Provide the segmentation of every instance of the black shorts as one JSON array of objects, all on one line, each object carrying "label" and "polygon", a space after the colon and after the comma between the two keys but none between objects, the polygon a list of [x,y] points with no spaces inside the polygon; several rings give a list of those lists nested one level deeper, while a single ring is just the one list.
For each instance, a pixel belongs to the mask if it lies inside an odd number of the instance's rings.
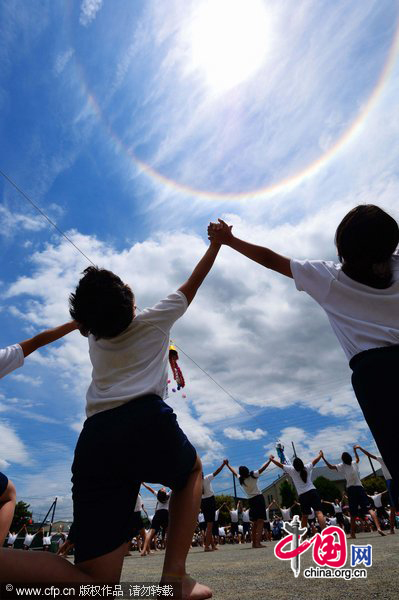
[{"label": "black shorts", "polygon": [[231,526],[230,531],[232,535],[238,535],[239,531],[238,526],[238,522],[231,522]]},{"label": "black shorts", "polygon": [[204,521],[205,522],[201,522],[200,521],[199,526],[200,531],[205,531],[206,529],[206,522]]},{"label": "black shorts", "polygon": [[[116,408],[98,413],[86,420],[76,446],[72,472],[72,491],[74,514],[75,562],[79,563],[111,552],[132,538],[134,509],[141,482],[157,483],[176,491],[184,487],[196,461],[196,451],[179,426],[173,410],[158,396],[148,395],[131,401]],[[104,515],[109,514],[113,507],[117,507],[117,519],[104,520]],[[103,523],[102,528],[94,528],[87,536],[87,528],[92,522]],[[148,444],[147,424],[151,424],[151,445]]]},{"label": "black shorts", "polygon": [[215,496],[213,495],[209,497],[201,500],[201,510],[204,516],[206,523],[211,523],[215,522],[216,505]]},{"label": "black shorts", "polygon": [[266,508],[264,496],[262,494],[258,494],[258,495],[249,499],[249,512],[250,520],[254,522],[259,519],[266,520]]},{"label": "black shorts", "polygon": [[218,522],[215,521],[212,526],[212,535],[214,536],[218,536],[219,534],[219,526]]},{"label": "black shorts", "polygon": [[307,515],[311,514],[313,508],[314,512],[322,511],[321,500],[319,494],[316,489],[312,489],[299,495],[299,499],[301,510],[302,515]]},{"label": "black shorts", "polygon": [[371,502],[366,493],[363,486],[349,486],[347,489],[347,493],[349,504],[349,510],[351,517],[362,516],[366,514],[370,510],[371,506]]},{"label": "black shorts", "polygon": [[250,523],[248,522],[243,522],[242,527],[243,525],[243,534],[245,535],[250,532]]},{"label": "black shorts", "polygon": [[144,525],[141,515],[141,511],[135,511],[133,514],[133,533],[132,537],[136,537],[142,529],[143,529]]},{"label": "black shorts", "polygon": [[269,533],[271,530],[271,526],[269,521],[264,521],[264,529],[266,529]]},{"label": "black shorts", "polygon": [[1,472],[0,473],[0,496],[6,491],[8,484],[8,479],[6,475]]},{"label": "black shorts", "polygon": [[156,511],[151,523],[151,528],[155,530],[157,534],[161,529],[166,530],[168,526],[169,520],[169,511],[166,509],[161,509]]},{"label": "black shorts", "polygon": [[346,524],[345,523],[344,517],[342,512],[339,512],[335,514],[335,516],[337,520],[337,524],[342,525]]},{"label": "black shorts", "polygon": [[399,511],[399,487],[393,479],[389,479],[385,481],[387,486],[388,491],[389,499],[390,506],[392,506],[397,510],[395,511]]}]

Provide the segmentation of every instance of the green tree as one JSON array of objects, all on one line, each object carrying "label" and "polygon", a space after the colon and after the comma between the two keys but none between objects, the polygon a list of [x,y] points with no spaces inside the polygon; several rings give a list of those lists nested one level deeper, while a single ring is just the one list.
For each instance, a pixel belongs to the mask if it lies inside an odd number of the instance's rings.
[{"label": "green tree", "polygon": [[[219,517],[219,524],[222,526],[228,525],[230,522],[230,517],[229,510],[235,508],[235,504],[234,497],[227,495],[222,494],[218,495],[215,495],[216,508],[219,508],[223,503],[227,504],[220,510]],[[242,505],[243,503],[244,508],[247,508],[247,501],[242,501]]]},{"label": "green tree", "polygon": [[30,505],[20,500],[16,505],[13,520],[10,527],[10,531],[14,531],[16,532],[20,530],[24,524],[28,526],[32,518],[32,513],[29,509]]},{"label": "green tree", "polygon": [[313,482],[316,488],[319,493],[321,499],[326,500],[332,502],[336,499],[341,499],[342,493],[339,487],[332,481],[323,476],[319,476]]},{"label": "green tree", "polygon": [[280,486],[279,490],[281,497],[281,506],[289,507],[292,506],[296,499],[296,494],[295,490],[292,485],[287,482],[289,481],[284,481]]},{"label": "green tree", "polygon": [[367,494],[373,495],[376,490],[379,493],[384,491],[387,489],[384,477],[375,476],[377,477],[369,477],[362,480],[362,483],[365,489]]}]

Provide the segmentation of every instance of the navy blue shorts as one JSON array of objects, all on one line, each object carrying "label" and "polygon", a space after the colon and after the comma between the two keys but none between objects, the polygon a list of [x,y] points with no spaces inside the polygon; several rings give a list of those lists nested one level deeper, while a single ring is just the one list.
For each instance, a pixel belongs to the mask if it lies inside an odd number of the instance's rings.
[{"label": "navy blue shorts", "polygon": [[155,513],[151,523],[151,529],[155,530],[156,534],[162,529],[164,533],[168,527],[169,521],[169,511],[166,509],[158,509]]},{"label": "navy blue shorts", "polygon": [[364,516],[370,510],[371,506],[371,502],[364,489],[363,486],[349,486],[347,489],[347,493],[349,506],[349,510],[351,517]]},{"label": "navy blue shorts", "polygon": [[391,506],[395,507],[396,511],[398,511],[399,509],[399,490],[397,484],[396,486],[396,482],[391,479],[387,480],[386,479],[387,490],[388,488],[389,501]]},{"label": "navy blue shorts", "polygon": [[0,496],[4,493],[7,488],[8,484],[8,479],[6,475],[1,472],[0,473]]},{"label": "navy blue shorts", "polygon": [[301,515],[307,515],[311,514],[312,508],[315,512],[322,511],[321,500],[319,494],[316,489],[311,489],[304,493],[299,495],[299,499],[301,511]]},{"label": "navy blue shorts", "polygon": [[[77,442],[72,470],[72,491],[74,515],[75,562],[79,563],[111,552],[133,537],[134,529],[134,509],[141,482],[157,483],[176,491],[184,487],[196,461],[196,451],[179,426],[173,410],[158,396],[148,395],[131,401],[116,408],[98,413],[87,419]],[[91,529],[88,535],[87,528],[93,523],[102,523],[101,527]],[[151,442],[147,443],[149,427],[151,428]],[[116,518],[108,519],[109,514],[115,514]]]},{"label": "navy blue shorts", "polygon": [[266,508],[264,496],[261,494],[257,495],[257,496],[249,498],[249,512],[250,520],[254,522],[259,519],[266,520]]},{"label": "navy blue shorts", "polygon": [[206,523],[211,523],[215,522],[216,503],[215,496],[213,495],[209,497],[201,500],[201,510],[204,516]]}]

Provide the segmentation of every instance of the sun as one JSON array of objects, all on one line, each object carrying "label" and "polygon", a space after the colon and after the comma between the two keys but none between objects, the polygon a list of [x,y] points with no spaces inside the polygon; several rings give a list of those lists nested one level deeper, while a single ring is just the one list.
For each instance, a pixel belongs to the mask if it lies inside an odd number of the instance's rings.
[{"label": "sun", "polygon": [[271,22],[270,15],[265,4],[262,0],[204,0],[197,8],[192,18],[190,31],[192,58],[192,67],[200,72],[204,78],[207,85],[215,92],[224,92],[252,77],[265,61],[271,42]]}]

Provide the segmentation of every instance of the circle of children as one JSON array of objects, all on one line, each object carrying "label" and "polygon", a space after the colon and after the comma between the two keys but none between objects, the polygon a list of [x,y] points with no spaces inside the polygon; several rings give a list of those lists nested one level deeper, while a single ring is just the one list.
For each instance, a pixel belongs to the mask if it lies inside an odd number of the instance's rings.
[{"label": "circle of children", "polygon": [[[86,420],[76,446],[72,470],[72,493],[74,518],[67,544],[74,544],[74,564],[52,554],[0,548],[0,581],[117,582],[133,537],[140,537],[137,545],[144,557],[152,551],[157,534],[168,531],[161,583],[179,583],[181,598],[195,600],[212,597],[211,589],[186,574],[186,558],[192,543],[202,544],[207,552],[215,550],[222,540],[250,541],[253,548],[262,548],[262,541],[281,536],[281,521],[290,519],[294,507],[279,507],[274,500],[267,508],[258,483],[259,477],[272,462],[291,477],[298,494],[302,525],[309,523],[312,532],[335,522],[356,537],[356,518],[367,516],[365,527],[372,527],[382,536],[381,493],[372,498],[380,514],[378,518],[360,480],[358,468],[358,450],[380,462],[389,495],[391,533],[394,533],[394,513],[399,509],[398,492],[399,471],[397,426],[399,415],[397,368],[399,364],[399,229],[395,220],[378,206],[361,205],[352,209],[343,219],[336,230],[335,241],[339,262],[292,259],[235,237],[230,226],[220,219],[208,227],[209,247],[184,284],[153,307],[136,314],[135,299],[131,288],[112,272],[92,266],[86,269],[69,301],[72,321],[0,350],[0,377],[24,364],[24,358],[41,346],[48,344],[77,329],[87,338],[93,370],[87,393]],[[169,337],[171,327],[185,313],[214,263],[223,245],[284,276],[293,279],[297,290],[306,292],[324,309],[352,370],[352,387],[380,453],[373,455],[356,444],[352,454],[344,451],[339,464],[331,464],[321,451],[310,463],[295,457],[292,465],[283,464],[271,456],[257,471],[241,465],[237,471],[226,458],[213,473],[204,476],[200,457],[178,424],[174,412],[163,400],[167,388]],[[224,505],[217,507],[211,481],[226,466],[238,480],[248,503],[229,507],[231,523],[227,528],[218,526],[218,516]],[[322,459],[329,469],[339,471],[346,478],[346,496],[331,503],[323,501],[312,482],[312,469]],[[0,547],[8,533],[16,501],[16,488],[4,474],[0,474]],[[139,490],[143,481],[163,485],[159,492],[144,484],[157,498],[156,510],[149,531],[145,531],[141,517],[143,505]],[[99,521],[111,506],[117,511],[118,518],[87,536],[87,522]],[[136,425],[150,421],[156,446],[148,447],[146,428]],[[381,402],[389,407],[390,419],[380,408]]]}]

